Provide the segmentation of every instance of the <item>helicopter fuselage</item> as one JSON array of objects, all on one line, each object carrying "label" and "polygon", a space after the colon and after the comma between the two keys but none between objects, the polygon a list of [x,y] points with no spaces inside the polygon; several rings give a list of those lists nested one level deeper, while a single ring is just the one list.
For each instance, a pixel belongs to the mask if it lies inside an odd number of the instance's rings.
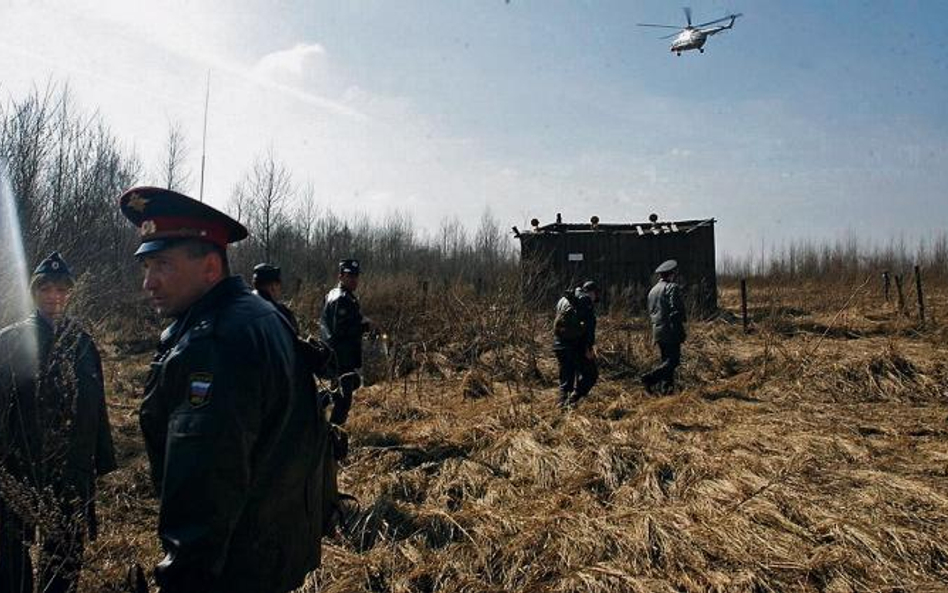
[{"label": "helicopter fuselage", "polygon": [[707,41],[708,35],[699,29],[686,29],[679,34],[674,40],[670,48],[671,52],[680,53],[683,51],[699,49],[700,51]]}]

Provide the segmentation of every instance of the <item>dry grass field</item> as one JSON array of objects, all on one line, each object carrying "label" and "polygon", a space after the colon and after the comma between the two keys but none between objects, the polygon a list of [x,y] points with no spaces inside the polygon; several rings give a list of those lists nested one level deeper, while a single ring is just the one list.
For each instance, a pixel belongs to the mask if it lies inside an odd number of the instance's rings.
[{"label": "dry grass field", "polygon": [[[948,332],[936,316],[948,314],[947,294],[937,294],[928,307],[937,318],[923,327],[884,304],[866,287],[810,286],[752,292],[753,331],[745,336],[738,319],[739,299],[733,286],[722,290],[723,316],[691,324],[679,394],[649,397],[637,383],[637,375],[656,360],[641,319],[604,318],[600,331],[601,382],[576,410],[564,413],[556,407],[555,362],[547,348],[545,320],[522,321],[519,341],[503,339],[511,318],[498,308],[495,320],[472,321],[456,306],[456,323],[481,323],[479,332],[500,337],[471,351],[467,329],[442,332],[463,343],[441,338],[390,364],[396,376],[360,390],[349,426],[353,447],[340,475],[343,489],[359,498],[363,509],[342,532],[324,542],[324,565],[303,590],[334,592],[518,591],[522,592],[721,591],[948,591]],[[122,469],[103,481],[100,492],[102,535],[89,549],[84,591],[110,590],[133,559],[152,564],[160,557],[154,532],[156,512],[137,426],[138,396],[150,354],[116,344],[105,348],[111,412]]]}]

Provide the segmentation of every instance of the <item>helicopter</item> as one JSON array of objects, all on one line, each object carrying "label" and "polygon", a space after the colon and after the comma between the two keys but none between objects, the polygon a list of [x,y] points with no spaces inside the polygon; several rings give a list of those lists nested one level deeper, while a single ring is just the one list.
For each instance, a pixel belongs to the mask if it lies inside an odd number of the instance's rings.
[{"label": "helicopter", "polygon": [[[704,46],[708,37],[733,27],[735,20],[743,13],[732,14],[721,18],[697,25],[692,25],[692,16],[690,7],[684,7],[683,10],[685,14],[687,23],[686,27],[656,24],[638,24],[638,26],[676,29],[678,32],[660,38],[663,39],[675,37],[669,50],[680,57],[682,51],[697,49],[700,53],[704,53]],[[728,25],[709,26],[728,21]]]}]

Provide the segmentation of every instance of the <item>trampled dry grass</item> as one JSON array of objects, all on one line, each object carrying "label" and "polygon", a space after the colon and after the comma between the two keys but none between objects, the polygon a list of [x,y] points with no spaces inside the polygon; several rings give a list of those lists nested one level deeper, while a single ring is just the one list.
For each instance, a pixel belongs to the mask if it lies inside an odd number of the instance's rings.
[{"label": "trampled dry grass", "polygon": [[[601,331],[602,382],[576,410],[565,414],[555,407],[554,362],[538,334],[539,359],[522,344],[482,352],[472,369],[449,364],[430,351],[420,371],[362,389],[349,425],[354,446],[341,475],[343,490],[356,495],[364,507],[345,533],[325,542],[323,566],[305,591],[520,591],[524,592],[713,591],[942,591],[948,587],[948,342],[938,323],[923,330],[868,298],[812,311],[802,302],[755,308],[755,331],[745,337],[739,324],[722,320],[692,323],[679,394],[649,397],[636,383],[636,375],[655,360],[641,324],[606,320]],[[103,535],[90,549],[85,591],[107,590],[134,557],[152,563],[158,558],[155,519],[135,413],[147,353],[129,358],[114,349],[106,361],[112,412],[123,468],[101,484]],[[737,310],[733,291],[723,301],[728,310]]]}]

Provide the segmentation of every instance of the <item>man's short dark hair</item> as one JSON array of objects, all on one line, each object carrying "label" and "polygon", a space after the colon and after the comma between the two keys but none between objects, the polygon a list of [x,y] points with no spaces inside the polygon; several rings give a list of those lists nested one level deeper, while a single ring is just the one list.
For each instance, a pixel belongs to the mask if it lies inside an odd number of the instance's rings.
[{"label": "man's short dark hair", "polygon": [[226,249],[210,242],[196,239],[185,239],[175,245],[183,247],[186,254],[193,259],[198,259],[204,257],[209,254],[215,253],[220,257],[222,264],[222,270],[225,277],[229,277],[231,274],[229,262]]}]

